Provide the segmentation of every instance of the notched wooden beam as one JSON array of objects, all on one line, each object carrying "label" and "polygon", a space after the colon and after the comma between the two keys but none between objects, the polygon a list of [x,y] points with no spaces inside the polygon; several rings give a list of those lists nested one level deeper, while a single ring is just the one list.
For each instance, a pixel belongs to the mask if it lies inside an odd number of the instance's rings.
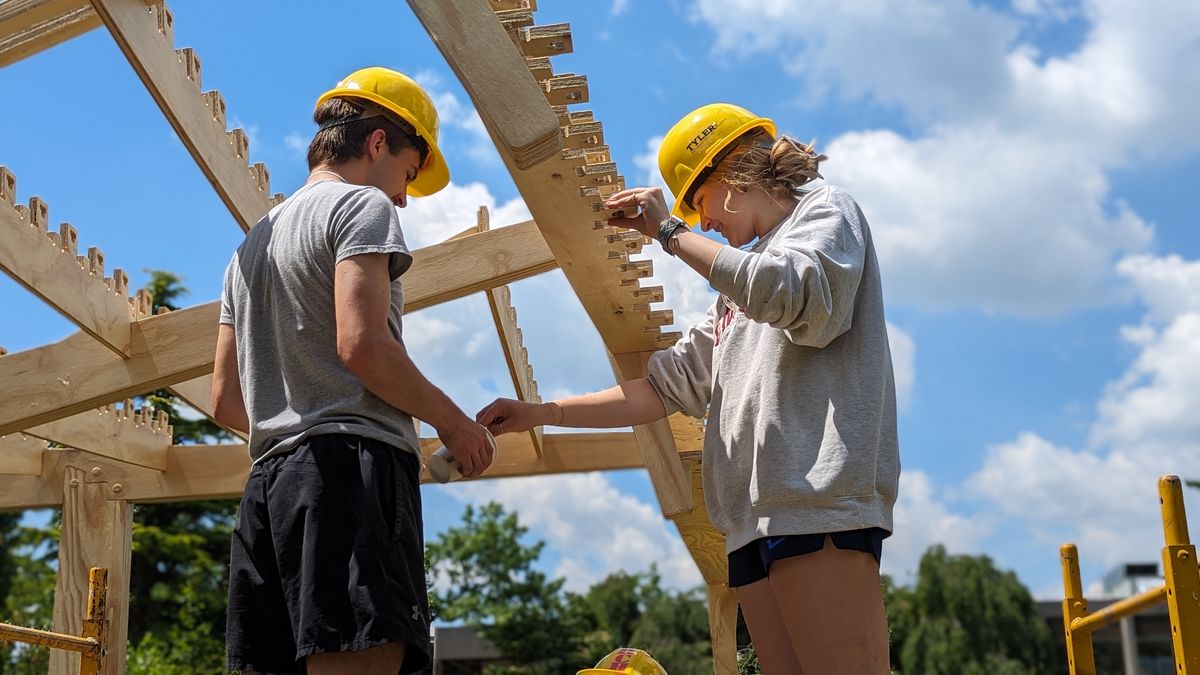
[{"label": "notched wooden beam", "polygon": [[27,429],[26,434],[74,448],[137,465],[158,470],[166,469],[166,450],[172,445],[173,431],[165,411],[156,411],[146,404],[137,409],[132,400],[126,399],[121,408],[113,404]]},{"label": "notched wooden beam", "polygon": [[94,338],[121,356],[129,355],[132,322],[148,315],[149,308],[141,298],[128,296],[128,278],[124,271],[116,268],[111,277],[105,277],[105,256],[98,247],[90,247],[84,255],[79,255],[77,230],[68,223],[62,223],[56,231],[49,231],[49,208],[39,197],[31,197],[27,206],[15,205],[16,177],[6,168],[0,165],[0,266],[8,275],[42,299]]},{"label": "notched wooden beam", "polygon": [[0,4],[0,67],[9,65],[89,31],[102,24],[88,0],[10,0]]},{"label": "notched wooden beam", "polygon": [[227,113],[224,101],[216,91],[202,92],[201,61],[192,48],[174,49],[174,18],[167,4],[154,0],[94,0],[95,8],[130,63],[204,174],[245,232],[263,216],[280,196],[270,193],[269,175],[264,166],[248,166],[249,150],[245,133],[238,129],[226,132]]}]

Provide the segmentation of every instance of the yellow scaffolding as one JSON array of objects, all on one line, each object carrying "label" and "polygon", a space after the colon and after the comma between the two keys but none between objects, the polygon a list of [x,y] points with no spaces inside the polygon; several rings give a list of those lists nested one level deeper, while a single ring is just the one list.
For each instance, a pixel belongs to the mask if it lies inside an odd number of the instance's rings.
[{"label": "yellow scaffolding", "polygon": [[1165,584],[1113,604],[1089,615],[1086,600],[1083,596],[1077,549],[1074,544],[1064,544],[1060,550],[1064,586],[1063,619],[1070,675],[1096,675],[1092,639],[1092,632],[1149,607],[1164,602],[1168,605],[1176,670],[1179,675],[1200,675],[1200,567],[1197,563],[1195,546],[1189,540],[1181,481],[1178,476],[1163,476],[1158,481],[1165,544],[1162,551]]},{"label": "yellow scaffolding", "polygon": [[107,568],[94,567],[89,570],[89,589],[87,607],[82,629],[82,636],[77,636],[0,623],[0,641],[17,641],[50,648],[72,651],[80,653],[80,675],[98,675],[102,672],[105,653],[106,627],[105,612],[107,585]]}]

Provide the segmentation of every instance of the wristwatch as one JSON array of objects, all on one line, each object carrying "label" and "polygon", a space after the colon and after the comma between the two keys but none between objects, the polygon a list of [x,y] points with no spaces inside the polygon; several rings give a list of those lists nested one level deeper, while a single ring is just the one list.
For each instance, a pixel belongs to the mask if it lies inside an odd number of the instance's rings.
[{"label": "wristwatch", "polygon": [[673,215],[660,223],[657,237],[665,252],[673,256],[677,255],[671,248],[670,243],[681,230],[687,230],[688,226],[686,222],[676,216]]}]

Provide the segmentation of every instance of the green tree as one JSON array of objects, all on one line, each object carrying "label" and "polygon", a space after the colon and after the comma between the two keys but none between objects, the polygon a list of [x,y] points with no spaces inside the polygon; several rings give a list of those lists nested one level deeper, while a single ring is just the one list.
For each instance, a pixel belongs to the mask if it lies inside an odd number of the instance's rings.
[{"label": "green tree", "polygon": [[[207,500],[203,501],[136,505],[134,512],[133,547],[131,562],[128,671],[135,674],[216,673],[224,670],[224,630],[227,601],[229,547],[237,505],[236,500]],[[158,390],[144,397],[155,409],[168,412],[176,444],[208,443],[233,440],[230,435],[208,419],[182,415],[182,403],[167,390]],[[178,276],[168,271],[147,270],[151,277],[145,288],[151,293],[154,311],[179,309],[181,299],[189,293]]]},{"label": "green tree", "polygon": [[619,571],[590,587],[584,594],[569,596],[572,613],[578,617],[577,625],[583,628],[581,652],[575,661],[580,664],[592,664],[618,646],[637,647],[648,652],[672,673],[712,673],[711,646],[706,600],[702,588],[677,593],[662,588],[660,574],[653,568],[649,573],[634,574]]},{"label": "green tree", "polygon": [[893,665],[898,663],[900,673],[939,675],[1010,675],[1051,672],[1056,662],[1048,628],[1038,614],[1032,596],[1012,572],[998,571],[988,556],[951,556],[939,545],[930,548],[922,557],[916,583],[912,589],[898,588],[886,581],[885,591],[892,634]]},{"label": "green tree", "polygon": [[500,504],[490,503],[478,508],[467,506],[459,526],[450,528],[426,546],[434,578],[444,580],[445,591],[433,593],[441,618],[447,621],[462,621],[471,626],[498,648],[508,662],[505,666],[493,668],[493,672],[536,673],[559,672],[575,664],[568,664],[569,656],[578,651],[577,625],[567,611],[561,590],[564,580],[552,580],[533,567],[544,547],[544,541],[528,545],[521,542],[527,531],[515,514],[506,513]]}]

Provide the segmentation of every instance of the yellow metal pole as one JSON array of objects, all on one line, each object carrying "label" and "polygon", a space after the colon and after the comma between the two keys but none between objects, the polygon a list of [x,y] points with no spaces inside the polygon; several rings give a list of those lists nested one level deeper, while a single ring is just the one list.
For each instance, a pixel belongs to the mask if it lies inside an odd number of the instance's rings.
[{"label": "yellow metal pole", "polygon": [[1090,631],[1073,629],[1074,622],[1087,616],[1087,602],[1083,596],[1081,579],[1079,569],[1077,547],[1073,544],[1064,544],[1060,551],[1064,590],[1064,598],[1062,608],[1065,638],[1069,662],[1069,674],[1074,675],[1096,675],[1092,639]]},{"label": "yellow metal pole", "polygon": [[1166,587],[1163,585],[1131,597],[1125,598],[1084,617],[1073,621],[1072,625],[1073,631],[1090,633],[1102,628],[1127,616],[1135,614],[1149,607],[1162,603],[1166,601]]},{"label": "yellow metal pole", "polygon": [[80,675],[98,675],[103,671],[106,652],[107,625],[106,608],[107,580],[108,569],[99,567],[92,567],[89,571],[89,590],[82,630],[83,637],[95,640],[99,647],[94,653],[86,653],[81,656]]},{"label": "yellow metal pole", "polygon": [[79,652],[85,654],[98,651],[99,647],[98,643],[92,639],[40,630],[26,627],[7,624],[0,624],[0,641],[14,641],[28,643],[37,646]]},{"label": "yellow metal pole", "polygon": [[1165,541],[1163,560],[1176,670],[1181,675],[1200,675],[1200,568],[1197,564],[1196,549],[1190,542],[1182,493],[1182,485],[1178,476],[1168,475],[1160,478],[1158,483]]}]

